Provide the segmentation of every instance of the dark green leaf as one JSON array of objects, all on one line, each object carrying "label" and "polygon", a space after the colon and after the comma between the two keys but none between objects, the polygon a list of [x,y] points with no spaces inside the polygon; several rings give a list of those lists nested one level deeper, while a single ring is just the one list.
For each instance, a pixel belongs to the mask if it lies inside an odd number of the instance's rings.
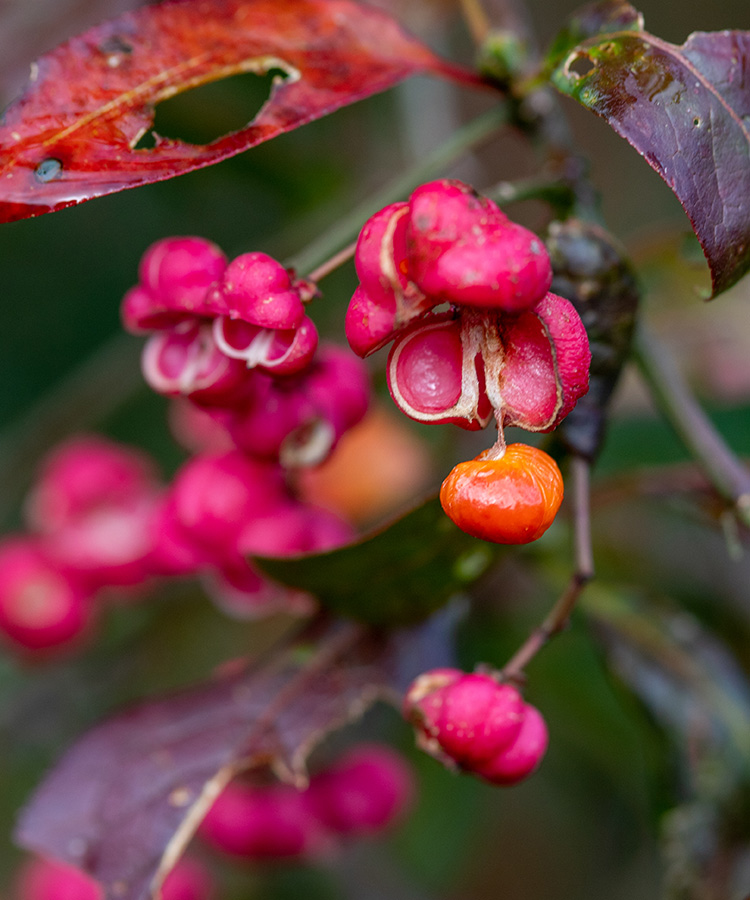
[{"label": "dark green leaf", "polygon": [[581,25],[570,27],[556,43],[550,58],[555,67],[551,77],[558,90],[607,120],[614,130],[627,140],[668,184],[685,209],[709,263],[715,295],[733,286],[750,268],[750,217],[747,213],[747,198],[750,194],[750,137],[747,69],[750,64],[750,32],[727,32],[693,35],[684,46],[673,45],[640,29],[640,21],[621,13],[625,9],[620,2],[599,4],[578,15],[581,21],[621,22],[621,30],[605,27],[570,48],[571,37],[587,32]]},{"label": "dark green leaf", "polygon": [[355,544],[328,553],[292,558],[256,558],[252,561],[274,579],[310,592],[318,597],[323,607],[336,613],[373,624],[390,625],[418,621],[444,605],[450,597],[484,572],[498,551],[497,547],[470,537],[456,528],[443,512],[437,499],[432,499],[378,533]]}]

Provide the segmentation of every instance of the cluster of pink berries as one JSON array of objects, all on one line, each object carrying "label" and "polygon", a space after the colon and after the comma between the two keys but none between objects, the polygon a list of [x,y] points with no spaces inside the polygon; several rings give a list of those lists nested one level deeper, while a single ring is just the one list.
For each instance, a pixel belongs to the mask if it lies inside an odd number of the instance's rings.
[{"label": "cluster of pink berries", "polygon": [[367,372],[357,359],[341,349],[328,344],[316,353],[318,334],[304,307],[318,292],[311,282],[301,280],[265,253],[244,253],[228,263],[220,248],[201,238],[187,237],[160,240],[145,252],[139,268],[140,283],[124,296],[121,315],[126,328],[134,333],[154,332],[144,347],[142,369],[151,388],[166,396],[185,397],[205,410],[226,430],[237,447],[252,455],[312,464],[324,460],[342,434],[364,416],[369,396]]},{"label": "cluster of pink berries", "polygon": [[[49,859],[39,857],[29,859],[19,872],[15,885],[14,900],[103,900],[104,893],[99,883],[78,869],[63,863]],[[205,866],[197,860],[189,857],[182,857],[166,878],[161,889],[161,900],[213,900],[216,896],[213,877]]]},{"label": "cluster of pink berries", "polygon": [[7,537],[0,544],[0,633],[17,647],[40,651],[70,643],[87,630],[95,610],[94,599],[107,589],[117,588],[120,592],[140,586],[150,573],[152,542],[149,531],[159,488],[153,464],[145,454],[96,437],[79,437],[60,446],[46,459],[25,507],[28,533]]},{"label": "cluster of pink berries", "polygon": [[313,285],[299,279],[263,253],[246,253],[229,262],[215,245],[196,237],[162,239],[145,253],[140,266],[140,282],[124,299],[122,311],[126,326],[135,332],[154,331],[143,352],[145,378],[157,391],[190,403],[196,414],[209,418],[210,428],[190,434],[191,450],[197,450],[166,487],[158,483],[152,462],[140,452],[93,437],[77,438],[54,450],[46,462],[27,506],[29,534],[6,538],[0,545],[0,632],[17,646],[37,650],[68,644],[87,629],[100,592],[114,588],[135,590],[153,577],[202,575],[215,602],[233,615],[250,616],[279,610],[308,612],[312,598],[268,581],[245,561],[252,554],[285,555],[326,550],[350,541],[354,532],[349,522],[300,498],[289,469],[321,463],[342,436],[366,414],[370,391],[365,365],[345,348],[318,344],[317,333],[303,306],[316,293]]},{"label": "cluster of pink berries", "polygon": [[306,790],[300,791],[290,785],[277,782],[262,785],[237,779],[228,785],[213,804],[199,828],[199,835],[210,845],[226,854],[245,860],[272,860],[315,859],[330,855],[343,839],[375,834],[395,822],[408,809],[414,793],[413,775],[403,758],[390,748],[379,745],[359,745],[340,758],[335,764],[313,776]]},{"label": "cluster of pink berries", "polygon": [[158,482],[153,462],[144,452],[93,436],[79,436],[59,446],[46,459],[25,508],[29,532],[7,537],[0,544],[0,632],[11,645],[36,652],[71,644],[88,630],[103,598],[139,597],[151,579],[179,575],[201,575],[216,603],[235,616],[261,615],[277,609],[290,611],[309,610],[311,598],[264,579],[244,558],[251,554],[288,555],[327,549],[351,540],[353,528],[337,515],[299,499],[288,485],[278,462],[252,457],[236,449],[198,453],[185,463],[167,487]]},{"label": "cluster of pink berries", "polygon": [[415,727],[420,747],[447,765],[454,765],[495,785],[512,785],[524,779],[536,769],[545,754],[548,738],[545,722],[538,710],[524,701],[516,688],[509,684],[500,683],[489,675],[478,673],[468,674],[455,669],[445,668],[430,671],[418,677],[407,692],[404,705],[405,716]]},{"label": "cluster of pink berries", "polygon": [[363,358],[393,340],[387,363],[388,384],[394,401],[411,419],[433,423],[451,422],[472,430],[485,427],[494,415],[499,427],[513,425],[532,431],[549,431],[556,427],[587,389],[590,354],[585,328],[570,301],[548,292],[552,277],[550,259],[540,238],[509,219],[494,203],[459,181],[439,180],[418,187],[407,201],[389,205],[368,220],[359,237],[354,260],[360,281],[346,314],[346,333],[352,349]]}]

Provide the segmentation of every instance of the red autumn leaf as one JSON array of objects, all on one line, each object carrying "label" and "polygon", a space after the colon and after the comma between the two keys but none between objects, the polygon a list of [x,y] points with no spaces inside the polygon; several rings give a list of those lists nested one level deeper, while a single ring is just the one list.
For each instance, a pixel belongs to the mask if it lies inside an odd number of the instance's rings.
[{"label": "red autumn leaf", "polygon": [[[219,161],[391,86],[416,73],[430,73],[476,83],[478,78],[438,58],[429,49],[405,33],[395,21],[378,10],[347,0],[168,0],[162,4],[141,8],[94,28],[51,51],[32,65],[31,79],[22,95],[7,109],[0,125],[0,221],[11,221],[53,211],[106,194],[179,175]],[[247,127],[202,146],[157,136],[154,148],[134,149],[142,136],[151,128],[156,104],[180,92],[242,72],[264,73],[274,69],[285,74],[276,80],[269,99]]]},{"label": "red autumn leaf", "polygon": [[145,701],[100,724],[78,740],[47,777],[22,812],[16,837],[21,846],[79,867],[103,884],[107,900],[148,900],[186,846],[212,800],[238,771],[267,765],[287,780],[304,779],[306,758],[328,733],[363,713],[378,698],[397,700],[417,673],[449,661],[448,636],[453,617],[438,617],[417,629],[386,634],[371,633],[359,625],[336,623],[309,632],[305,637],[248,668],[224,673],[212,682],[171,696]]}]

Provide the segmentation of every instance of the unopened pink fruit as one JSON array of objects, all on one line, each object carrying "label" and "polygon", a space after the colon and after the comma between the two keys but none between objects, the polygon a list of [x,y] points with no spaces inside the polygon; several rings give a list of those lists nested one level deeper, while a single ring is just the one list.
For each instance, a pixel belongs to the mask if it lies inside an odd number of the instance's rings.
[{"label": "unopened pink fruit", "polygon": [[517,737],[511,745],[492,759],[475,766],[474,770],[477,775],[494,784],[501,785],[509,785],[516,784],[530,775],[540,763],[546,751],[548,742],[548,731],[543,717],[533,706],[525,705],[523,723]]},{"label": "unopened pink fruit", "polygon": [[18,646],[32,651],[48,649],[68,644],[84,632],[90,620],[89,592],[82,583],[56,566],[43,550],[41,543],[31,538],[7,539],[0,547],[0,631]]},{"label": "unopened pink fruit", "polygon": [[390,825],[408,809],[415,792],[414,776],[406,761],[397,752],[386,746],[365,744],[356,747],[336,761],[334,765],[313,777],[306,795],[306,800],[317,817],[329,828],[338,834],[350,836],[379,831]]}]

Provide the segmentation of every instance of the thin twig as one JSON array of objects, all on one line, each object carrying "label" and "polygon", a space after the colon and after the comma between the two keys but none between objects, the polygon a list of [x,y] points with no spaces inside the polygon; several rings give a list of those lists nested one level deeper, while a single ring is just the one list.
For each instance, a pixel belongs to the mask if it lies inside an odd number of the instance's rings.
[{"label": "thin twig", "polygon": [[697,401],[664,345],[641,324],[636,333],[633,345],[633,356],[656,404],[687,448],[696,459],[721,497],[731,504],[736,515],[743,524],[750,527],[750,470],[731,450]]},{"label": "thin twig", "polygon": [[320,265],[308,274],[307,277],[312,282],[317,283],[354,256],[357,244],[356,239]]},{"label": "thin twig", "polygon": [[502,675],[504,680],[521,682],[524,678],[523,672],[527,665],[549,640],[566,628],[578,600],[585,586],[594,577],[594,568],[590,524],[590,463],[582,457],[574,456],[571,461],[573,488],[573,516],[576,568],[565,589],[540,626],[536,628],[503,668]]}]

